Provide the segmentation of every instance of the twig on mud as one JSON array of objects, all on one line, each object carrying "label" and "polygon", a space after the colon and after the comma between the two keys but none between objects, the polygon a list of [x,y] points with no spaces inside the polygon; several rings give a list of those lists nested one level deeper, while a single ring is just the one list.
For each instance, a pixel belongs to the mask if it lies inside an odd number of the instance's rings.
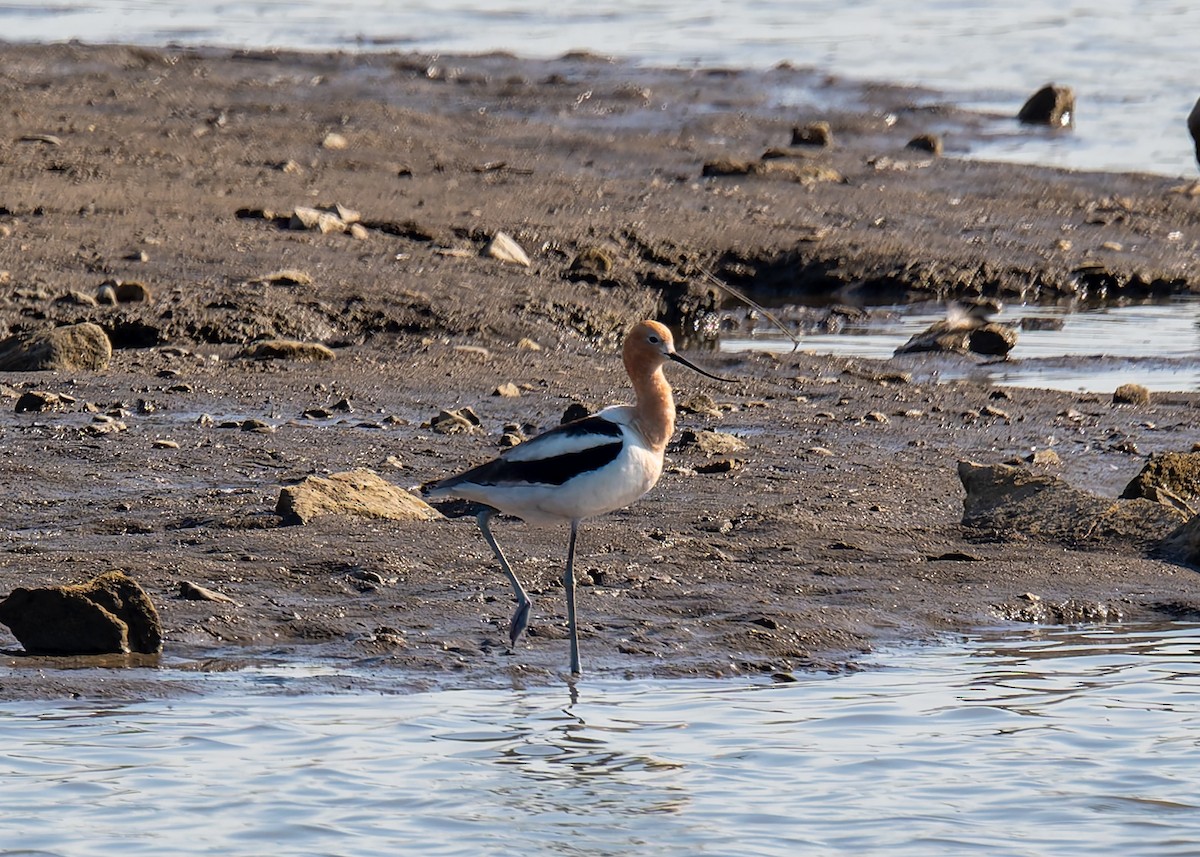
[{"label": "twig on mud", "polygon": [[772,313],[750,298],[746,294],[721,280],[709,271],[703,271],[705,278],[711,283],[721,289],[734,298],[743,302],[760,313],[777,327],[793,341],[793,353],[797,350],[801,343],[800,337],[793,333]]}]

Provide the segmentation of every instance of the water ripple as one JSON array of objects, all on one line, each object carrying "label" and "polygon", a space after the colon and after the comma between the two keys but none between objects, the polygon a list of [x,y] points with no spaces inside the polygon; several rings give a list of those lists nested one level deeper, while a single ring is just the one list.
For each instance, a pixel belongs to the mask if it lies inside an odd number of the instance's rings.
[{"label": "water ripple", "polygon": [[201,699],[48,708],[30,702],[0,705],[0,737],[6,745],[0,800],[23,811],[0,821],[1,857],[271,853],[281,855],[469,855],[510,849],[533,855],[883,853],[899,855],[1042,855],[1077,850],[1084,830],[1089,854],[1190,855],[1200,831],[1198,627],[1179,624],[1141,629],[1056,629],[1021,636],[985,635],[946,646],[902,649],[880,655],[875,669],[838,677],[813,677],[788,685],[693,682],[580,683],[577,700],[564,688],[525,690],[454,690],[408,695],[278,696],[248,680]]}]

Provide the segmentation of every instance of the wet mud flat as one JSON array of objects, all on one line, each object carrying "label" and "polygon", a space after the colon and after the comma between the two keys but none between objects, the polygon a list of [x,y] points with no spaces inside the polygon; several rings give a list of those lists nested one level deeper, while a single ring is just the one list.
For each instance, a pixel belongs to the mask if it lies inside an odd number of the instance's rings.
[{"label": "wet mud flat", "polygon": [[[8,109],[0,145],[0,335],[19,336],[59,324],[96,323],[115,349],[105,370],[2,373],[0,395],[2,589],[73,582],[123,568],[150,592],[164,621],[164,665],[202,672],[268,661],[346,665],[349,677],[310,678],[303,687],[352,687],[355,670],[377,670],[415,684],[547,681],[566,670],[566,641],[560,583],[566,533],[501,522],[495,529],[536,600],[530,638],[508,653],[509,590],[471,520],[399,523],[333,515],[289,527],[274,511],[281,489],[305,477],[365,467],[406,488],[494,456],[504,435],[550,428],[572,402],[594,409],[627,397],[615,344],[632,321],[657,316],[683,329],[696,361],[739,380],[731,386],[674,373],[684,430],[730,433],[745,447],[674,446],[660,487],[636,506],[584,525],[579,546],[581,639],[585,674],[727,675],[846,667],[876,645],[1011,620],[1080,621],[1195,615],[1200,593],[1195,570],[1156,553],[1157,531],[964,526],[960,459],[1043,468],[1079,490],[1114,499],[1154,453],[1189,451],[1198,440],[1195,394],[1156,394],[1148,404],[1114,404],[1110,398],[935,380],[945,355],[858,362],[802,354],[729,356],[701,351],[723,298],[703,277],[708,270],[764,299],[860,300],[1141,298],[1190,291],[1196,280],[1197,202],[1174,181],[1154,176],[1085,174],[933,157],[905,147],[918,133],[941,133],[952,156],[999,119],[960,113],[928,92],[848,85],[802,69],[662,71],[627,68],[584,54],[540,64],[514,59],[208,52],[68,45],[0,47],[0,86]],[[0,697],[182,693],[192,684],[146,679],[140,670],[70,670],[93,661],[8,655]],[[467,406],[480,418],[472,430],[443,435],[429,425],[440,410]],[[828,120],[832,147],[791,146],[794,125]],[[307,360],[251,357],[263,339],[305,342]],[[529,256],[528,267],[485,254],[497,232],[509,233]],[[16,412],[18,397],[33,390],[60,397],[41,411]],[[185,581],[225,595],[229,602],[181,599]],[[95,301],[105,286],[143,285],[113,305]],[[309,207],[337,217],[309,228],[294,215]],[[1050,448],[1059,462],[1024,464],[1024,457]]]}]

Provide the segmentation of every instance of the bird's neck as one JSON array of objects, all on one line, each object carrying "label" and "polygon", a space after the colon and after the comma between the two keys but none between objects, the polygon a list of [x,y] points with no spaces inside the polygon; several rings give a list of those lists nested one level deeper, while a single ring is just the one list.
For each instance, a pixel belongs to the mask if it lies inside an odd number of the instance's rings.
[{"label": "bird's neck", "polygon": [[660,366],[649,372],[630,373],[636,396],[634,426],[650,447],[659,453],[663,452],[674,431],[675,409],[672,392]]}]

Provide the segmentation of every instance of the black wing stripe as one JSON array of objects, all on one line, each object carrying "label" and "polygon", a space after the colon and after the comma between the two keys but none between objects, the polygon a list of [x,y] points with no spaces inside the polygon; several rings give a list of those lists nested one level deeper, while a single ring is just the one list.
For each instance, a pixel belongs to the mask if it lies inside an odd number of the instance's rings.
[{"label": "black wing stripe", "polygon": [[615,460],[622,451],[623,444],[618,441],[548,458],[524,461],[497,459],[479,466],[455,478],[439,483],[438,487],[451,488],[455,485],[467,483],[479,485],[498,486],[517,484],[561,485],[578,476],[599,469]]},{"label": "black wing stripe", "polygon": [[621,426],[605,418],[598,416],[590,416],[557,427],[551,430],[552,433],[569,436],[592,435],[617,438],[622,438],[622,431]]}]

